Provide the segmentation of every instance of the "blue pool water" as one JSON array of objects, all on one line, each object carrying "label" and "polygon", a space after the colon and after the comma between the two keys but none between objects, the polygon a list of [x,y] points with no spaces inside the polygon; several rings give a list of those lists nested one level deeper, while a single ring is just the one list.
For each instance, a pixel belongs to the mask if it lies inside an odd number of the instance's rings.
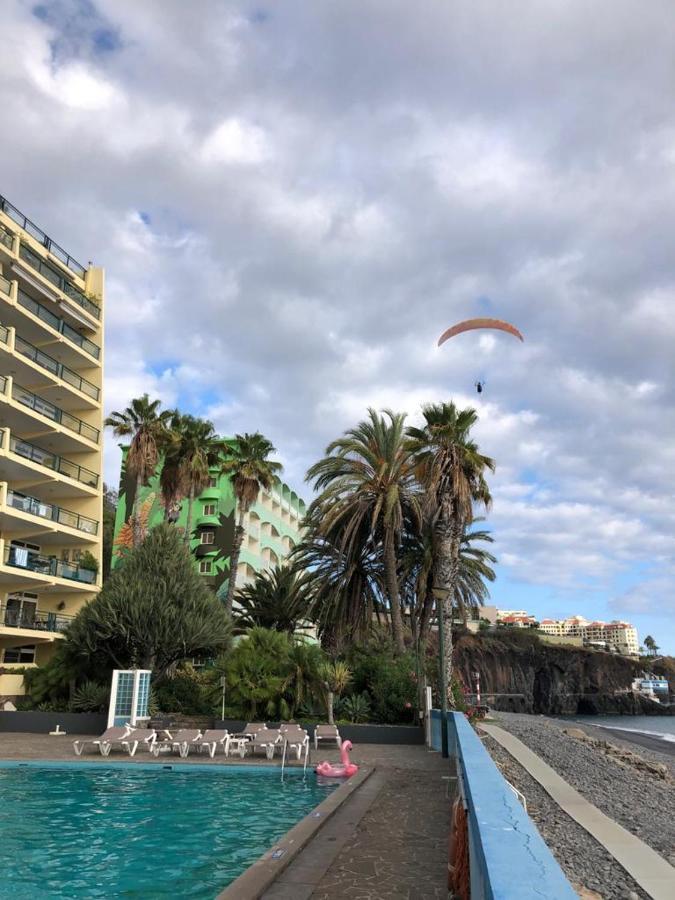
[{"label": "blue pool water", "polygon": [[288,830],[329,795],[335,785],[320,783],[314,774],[289,773],[282,782],[279,770],[231,766],[176,766],[171,767],[81,763],[26,766],[0,764],[0,899],[68,898],[213,898]]}]

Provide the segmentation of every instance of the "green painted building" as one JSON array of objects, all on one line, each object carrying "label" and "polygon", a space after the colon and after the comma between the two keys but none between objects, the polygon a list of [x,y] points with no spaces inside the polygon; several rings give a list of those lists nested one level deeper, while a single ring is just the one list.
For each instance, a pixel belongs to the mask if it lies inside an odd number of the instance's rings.
[{"label": "green painted building", "polygon": [[[301,524],[306,508],[304,501],[288,486],[277,480],[270,491],[263,491],[244,519],[245,534],[238,563],[237,586],[241,586],[254,579],[257,573],[283,560],[302,536]],[[211,470],[211,478],[208,486],[195,500],[193,505],[190,543],[199,574],[222,597],[229,578],[230,556],[234,537],[236,503],[231,480],[216,467]],[[125,464],[127,448],[123,447],[123,453],[112,562],[113,567],[131,543],[131,526],[129,521],[136,491],[136,480],[128,475]],[[158,470],[148,485],[142,488],[140,513],[143,526],[151,529],[166,519],[160,491]],[[171,519],[179,529],[187,527],[188,501],[183,500],[178,508],[171,510]]]}]

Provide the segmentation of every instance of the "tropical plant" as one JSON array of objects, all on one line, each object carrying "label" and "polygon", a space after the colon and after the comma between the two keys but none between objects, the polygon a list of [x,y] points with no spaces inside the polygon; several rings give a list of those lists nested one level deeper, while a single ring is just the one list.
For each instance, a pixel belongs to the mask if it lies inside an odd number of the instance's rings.
[{"label": "tropical plant", "polygon": [[317,517],[320,534],[325,537],[336,531],[340,536],[340,553],[350,560],[360,556],[364,540],[381,552],[384,579],[394,642],[398,652],[403,653],[405,649],[398,577],[398,552],[405,516],[420,519],[419,497],[414,477],[413,459],[403,439],[405,416],[385,410],[383,416],[370,408],[369,418],[327,446],[324,458],[309,469],[307,476],[322,493],[316,502],[322,513]]},{"label": "tropical plant", "polygon": [[95,556],[89,551],[84,551],[79,558],[78,564],[80,568],[96,572],[97,573],[99,569],[99,563]]},{"label": "tropical plant", "polygon": [[306,536],[296,547],[291,556],[292,563],[299,571],[308,573],[311,580],[311,604],[308,615],[316,624],[323,648],[333,657],[338,656],[348,644],[365,639],[375,616],[379,614],[381,603],[381,572],[379,555],[367,539],[355,542],[352,554],[343,553],[341,548],[343,543],[340,531],[334,529],[324,536],[319,527],[322,514],[321,505],[311,504],[306,519]]},{"label": "tropical plant", "polygon": [[339,717],[343,718],[352,723],[363,723],[369,720],[371,713],[371,707],[369,694],[365,691],[363,693],[350,695],[344,698],[339,702],[338,713]]},{"label": "tropical plant", "polygon": [[237,590],[234,611],[235,624],[242,629],[259,626],[293,634],[299,623],[309,618],[312,578],[306,573],[301,573],[287,564],[276,566],[272,569],[258,573],[254,581]]},{"label": "tropical plant", "polygon": [[327,715],[329,724],[334,724],[334,700],[336,696],[339,698],[341,694],[345,691],[351,680],[352,674],[348,666],[343,661],[334,661],[323,665],[321,672],[321,679],[323,683],[325,691]]},{"label": "tropical plant", "polygon": [[147,393],[140,398],[133,399],[128,407],[121,412],[115,411],[105,419],[105,425],[111,427],[116,437],[131,437],[126,460],[127,471],[137,480],[132,512],[133,520],[133,539],[134,547],[138,547],[143,537],[138,511],[140,500],[141,488],[148,483],[156,469],[160,454],[166,443],[168,435],[168,423],[171,415],[170,411],[158,411],[161,404],[159,400],[150,401]]},{"label": "tropical plant", "polygon": [[167,521],[173,507],[185,496],[188,500],[188,505],[185,532],[185,541],[188,545],[191,537],[193,509],[195,497],[209,485],[210,469],[219,463],[224,444],[217,435],[213,425],[210,421],[179,413],[176,409],[172,414],[170,422],[170,434],[160,477],[160,486]]},{"label": "tropical plant", "polygon": [[115,523],[118,498],[118,492],[104,484],[103,489],[103,510],[102,559],[103,581],[107,580],[107,578],[110,572],[114,539]]},{"label": "tropical plant", "polygon": [[137,667],[151,669],[159,678],[187,657],[217,655],[229,646],[231,630],[230,621],[221,604],[204,584],[195,570],[192,556],[173,527],[162,524],[150,531],[145,541],[128,555],[123,566],[116,568],[97,597],[81,609],[67,630],[64,650],[70,663],[83,674],[102,674],[114,668]]},{"label": "tropical plant", "polygon": [[475,502],[482,502],[487,508],[491,499],[485,476],[486,470],[494,470],[495,465],[492,459],[480,453],[478,446],[471,438],[471,430],[477,421],[477,412],[471,409],[458,410],[454,403],[429,404],[423,408],[424,426],[408,428],[408,450],[415,456],[417,476],[425,491],[425,511],[431,520],[433,531],[433,590],[440,603],[445,635],[444,664],[447,683],[451,683],[452,669],[452,609],[458,588],[460,549],[466,526],[473,521],[473,507]]},{"label": "tropical plant", "polygon": [[232,613],[236,584],[238,562],[244,534],[244,517],[258,497],[261,488],[269,490],[272,486],[278,473],[282,470],[281,464],[269,459],[270,455],[276,451],[273,444],[261,434],[257,432],[252,434],[236,435],[234,443],[228,445],[221,470],[223,474],[231,478],[238,509],[238,521],[235,529],[230,563],[228,591],[225,606],[228,613]]},{"label": "tropical plant", "polygon": [[290,706],[285,695],[289,683],[290,673],[289,657],[291,649],[291,637],[281,632],[255,627],[240,641],[217,669],[223,673],[226,680],[226,696],[228,705],[234,705],[242,714],[254,720],[260,715],[268,718],[289,719]]},{"label": "tropical plant", "polygon": [[294,719],[297,714],[298,707],[306,707],[323,695],[323,678],[326,661],[325,655],[317,645],[304,641],[296,641],[291,647],[289,653],[289,674],[286,681],[285,690],[289,706],[290,718]]},{"label": "tropical plant", "polygon": [[109,701],[110,693],[110,686],[91,680],[86,680],[73,692],[70,703],[70,708],[76,712],[99,712],[105,710]]},{"label": "tropical plant", "polygon": [[399,656],[390,642],[380,641],[376,638],[367,643],[353,648],[349,656],[349,664],[353,672],[352,683],[354,693],[368,692],[374,721],[387,724],[399,723],[410,719],[412,708],[416,704],[418,683],[415,654],[409,652]]}]

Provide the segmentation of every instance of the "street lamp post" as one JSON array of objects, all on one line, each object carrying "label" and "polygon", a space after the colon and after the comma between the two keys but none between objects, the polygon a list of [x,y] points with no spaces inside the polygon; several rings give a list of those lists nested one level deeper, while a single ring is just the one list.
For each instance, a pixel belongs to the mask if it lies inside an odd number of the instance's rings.
[{"label": "street lamp post", "polygon": [[441,750],[443,759],[448,757],[447,715],[448,711],[447,698],[448,693],[447,674],[445,666],[445,638],[444,601],[449,595],[449,590],[433,588],[433,594],[436,600],[436,605],[438,624],[439,640],[440,674],[441,733]]}]

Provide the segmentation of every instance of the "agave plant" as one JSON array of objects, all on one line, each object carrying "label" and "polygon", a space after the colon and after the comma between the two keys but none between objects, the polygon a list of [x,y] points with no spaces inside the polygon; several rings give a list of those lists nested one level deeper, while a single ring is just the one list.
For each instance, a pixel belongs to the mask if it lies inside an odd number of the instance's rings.
[{"label": "agave plant", "polygon": [[106,708],[109,697],[109,686],[91,680],[87,680],[78,688],[73,693],[70,704],[72,710],[76,712],[99,712]]},{"label": "agave plant", "polygon": [[368,721],[371,713],[370,698],[367,692],[360,694],[355,694],[347,697],[339,703],[339,712],[340,716],[345,718],[352,723],[362,723]]}]

